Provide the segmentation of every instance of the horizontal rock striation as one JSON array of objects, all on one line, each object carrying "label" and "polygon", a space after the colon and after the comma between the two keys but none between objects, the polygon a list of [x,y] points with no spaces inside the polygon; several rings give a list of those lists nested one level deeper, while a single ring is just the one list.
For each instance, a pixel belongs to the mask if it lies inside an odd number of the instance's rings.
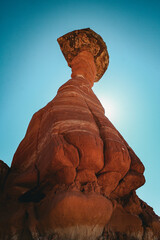
[{"label": "horizontal rock striation", "polygon": [[7,240],[125,240],[160,240],[160,223],[159,218],[148,205],[137,197],[135,190],[145,183],[144,173],[144,166],[136,155],[120,134],[105,115],[103,107],[91,88],[94,82],[102,76],[108,65],[109,59],[106,46],[101,37],[89,29],[85,29],[62,36],[59,40],[62,51],[72,69],[72,78],[60,87],[55,98],[43,108],[33,115],[25,136],[14,155],[11,168],[1,161],[0,162],[0,239]]},{"label": "horizontal rock striation", "polygon": [[75,77],[71,79],[60,88],[55,98],[43,108],[33,115],[25,136],[16,151],[10,170],[1,160],[0,165],[1,206],[0,227],[0,239],[54,239],[71,240],[77,239],[81,240],[90,239],[123,239],[152,240],[160,239],[160,224],[158,216],[156,216],[151,208],[137,197],[135,190],[144,184],[145,180],[143,175],[144,167],[139,159],[120,134],[104,114],[104,110],[100,102],[94,94],[88,81],[82,77]]}]

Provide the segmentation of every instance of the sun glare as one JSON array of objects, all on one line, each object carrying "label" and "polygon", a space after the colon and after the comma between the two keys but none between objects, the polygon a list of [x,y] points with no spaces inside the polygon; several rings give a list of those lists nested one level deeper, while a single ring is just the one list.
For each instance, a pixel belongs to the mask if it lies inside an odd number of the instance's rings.
[{"label": "sun glare", "polygon": [[110,120],[114,122],[116,121],[119,116],[118,117],[119,108],[118,108],[116,103],[112,100],[110,99],[106,99],[108,98],[104,97],[100,99],[101,102],[105,110],[105,116]]}]

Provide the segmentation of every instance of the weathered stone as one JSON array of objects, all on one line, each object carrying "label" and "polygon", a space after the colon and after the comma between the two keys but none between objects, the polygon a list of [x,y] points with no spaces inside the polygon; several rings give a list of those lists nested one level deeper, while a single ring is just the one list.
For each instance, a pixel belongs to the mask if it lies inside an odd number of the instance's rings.
[{"label": "weathered stone", "polygon": [[128,149],[131,159],[131,163],[130,168],[131,171],[135,171],[139,173],[143,174],[145,169],[144,170],[144,166],[140,160],[130,147]]},{"label": "weathered stone", "polygon": [[[103,59],[103,51],[100,50],[100,58],[87,49],[92,47],[92,38],[86,48],[75,50],[76,42],[73,48],[76,56],[72,58],[67,53],[66,57],[72,68],[72,78],[60,87],[55,98],[43,108],[33,115],[25,136],[15,153],[10,170],[1,160],[0,165],[0,238],[6,240],[12,239],[17,240],[25,239],[30,240],[47,240],[51,239],[58,240],[118,240],[160,240],[160,225],[159,218],[148,205],[139,199],[134,190],[144,184],[145,180],[143,175],[144,167],[139,159],[124,139],[105,115],[103,107],[91,88],[106,68],[107,61],[99,70],[98,65]],[[80,47],[85,35],[84,31],[78,42]],[[77,32],[73,39],[68,41],[76,40],[80,32]],[[96,39],[96,48],[100,44]],[[64,41],[60,48],[65,48]],[[69,48],[67,44],[65,51]]]},{"label": "weathered stone", "polygon": [[[102,196],[98,194],[93,193],[89,194],[85,194],[75,191],[77,192],[62,192],[53,197],[49,195],[49,199],[44,199],[39,205],[37,209],[39,213],[39,217],[40,221],[40,228],[44,231],[48,230],[49,232],[53,231],[62,237],[62,239],[95,239],[102,234],[103,229],[105,225],[109,220],[113,211],[113,207],[111,201]],[[47,207],[49,201],[49,206]]]},{"label": "weathered stone", "polygon": [[112,197],[122,197],[129,194],[132,190],[135,190],[141,186],[145,183],[145,179],[143,175],[134,171],[128,171],[128,172],[121,182],[119,184],[116,189],[112,192]]},{"label": "weathered stone", "polygon": [[77,55],[83,51],[87,51],[91,52],[94,57],[95,63],[97,70],[95,81],[97,81],[102,77],[108,66],[109,62],[109,57],[106,45],[100,35],[99,35],[89,28],[85,28],[87,29],[76,30],[66,34],[63,36],[57,39],[63,54],[69,66],[71,66],[72,61]]},{"label": "weathered stone", "polygon": [[109,196],[112,191],[116,188],[119,182],[119,179],[121,179],[121,174],[116,172],[109,172],[105,173],[99,175],[101,176],[98,176],[98,183],[101,187],[102,185],[102,193],[106,195],[107,196]]},{"label": "weathered stone", "polygon": [[140,218],[138,216],[130,214],[125,211],[121,205],[117,204],[116,208],[115,208],[111,218],[109,222],[105,231],[110,231],[114,233],[119,233],[119,235],[124,236],[126,235],[126,238],[119,238],[122,239],[130,239],[131,237],[134,239],[138,239],[136,240],[142,239],[144,230],[143,229],[142,222]]},{"label": "weathered stone", "polygon": [[76,181],[78,181],[83,184],[90,182],[97,182],[97,179],[94,171],[93,170],[83,169],[85,170],[80,170],[77,172]]},{"label": "weathered stone", "polygon": [[2,190],[4,186],[7,176],[9,172],[9,166],[8,168],[7,164],[5,164],[1,159],[0,162],[0,190]]}]

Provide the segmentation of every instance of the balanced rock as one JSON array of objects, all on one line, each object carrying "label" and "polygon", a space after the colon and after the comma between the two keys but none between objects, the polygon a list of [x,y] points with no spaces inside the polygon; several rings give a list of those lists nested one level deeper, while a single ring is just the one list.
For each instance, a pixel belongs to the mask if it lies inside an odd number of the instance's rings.
[{"label": "balanced rock", "polygon": [[63,36],[58,40],[62,51],[69,65],[72,69],[72,75],[70,80],[60,87],[55,98],[43,108],[33,115],[25,136],[15,153],[10,170],[2,161],[0,165],[0,185],[1,189],[0,206],[0,239],[29,240],[48,239],[71,240],[109,240],[124,239],[151,240],[160,239],[160,225],[159,218],[148,205],[137,197],[135,190],[145,183],[144,174],[144,167],[140,160],[124,139],[105,115],[103,107],[91,88],[95,82],[99,80],[108,66],[109,57],[106,46],[101,37],[90,29],[84,29],[75,31]]}]

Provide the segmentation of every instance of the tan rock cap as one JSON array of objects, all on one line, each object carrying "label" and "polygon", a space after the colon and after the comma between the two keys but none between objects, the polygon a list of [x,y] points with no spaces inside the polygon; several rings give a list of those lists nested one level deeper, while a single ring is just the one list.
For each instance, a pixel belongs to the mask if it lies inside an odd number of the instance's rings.
[{"label": "tan rock cap", "polygon": [[89,28],[85,28],[85,29],[76,30],[68,33],[58,38],[57,40],[60,46],[62,52],[67,62],[69,67],[71,67],[71,63],[74,57],[78,55],[81,51],[88,51],[92,53],[94,57],[95,62],[97,69],[97,74],[95,80],[95,82],[99,81],[105,72],[108,66],[109,62],[109,57],[107,49],[107,47],[101,36]]}]

